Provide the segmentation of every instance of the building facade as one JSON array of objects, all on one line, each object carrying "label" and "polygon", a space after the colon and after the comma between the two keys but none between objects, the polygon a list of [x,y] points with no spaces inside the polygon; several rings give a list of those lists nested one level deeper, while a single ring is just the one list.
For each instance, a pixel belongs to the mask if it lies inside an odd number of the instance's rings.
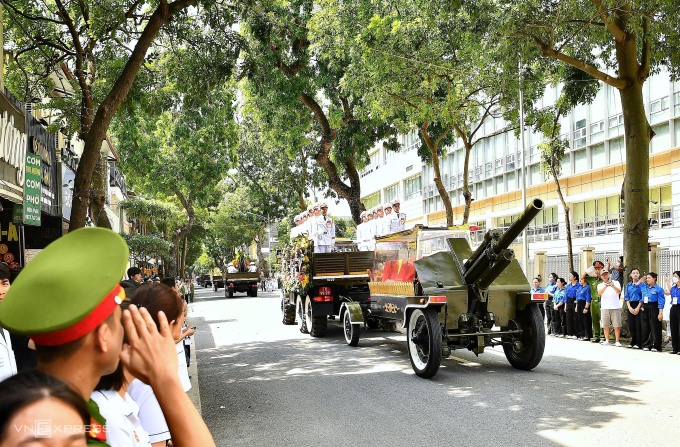
[{"label": "building facade", "polygon": [[[521,150],[519,140],[509,123],[498,117],[484,121],[479,141],[472,150],[468,173],[463,172],[464,150],[460,141],[447,148],[446,155],[441,158],[442,179],[449,193],[454,211],[454,222],[461,223],[464,208],[463,179],[467,175],[473,199],[469,223],[478,227],[481,234],[488,228],[508,227],[522,210],[522,156],[526,166],[526,195],[528,200],[538,197],[545,201],[545,208],[528,228],[529,260],[538,252],[546,252],[549,257],[566,256],[566,220],[554,180],[543,173],[539,146],[543,136],[529,128],[525,129],[525,151]],[[597,253],[619,254],[622,249],[622,232],[625,204],[620,200],[626,160],[622,110],[618,91],[607,85],[602,85],[593,104],[578,106],[561,120],[562,137],[571,143],[562,164],[561,187],[571,211],[572,236],[575,253],[579,253],[583,247],[593,246]],[[648,120],[655,134],[650,145],[650,240],[639,243],[656,242],[661,250],[680,248],[680,82],[673,82],[665,71],[651,77],[645,85],[645,97]],[[423,163],[416,152],[420,142],[416,131],[401,136],[401,152],[391,152],[376,147],[370,154],[370,164],[362,173],[362,199],[367,208],[395,197],[402,198],[402,211],[408,215],[407,225],[423,224],[430,225],[445,225],[445,212],[433,179],[433,168]],[[554,104],[562,87],[549,87],[536,107],[547,107]],[[518,257],[522,258],[522,250],[515,247]]]}]

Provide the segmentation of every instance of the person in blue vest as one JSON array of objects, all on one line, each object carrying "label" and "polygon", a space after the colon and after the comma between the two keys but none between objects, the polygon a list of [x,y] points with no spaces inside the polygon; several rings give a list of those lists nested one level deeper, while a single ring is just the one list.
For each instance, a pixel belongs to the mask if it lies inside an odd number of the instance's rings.
[{"label": "person in blue vest", "polygon": [[577,293],[577,313],[580,330],[579,331],[583,334],[581,340],[588,341],[593,337],[592,324],[592,319],[590,307],[592,302],[591,289],[584,276],[580,276],[580,286]]},{"label": "person in blue vest", "polygon": [[642,312],[642,336],[641,341],[643,345],[643,351],[661,352],[661,344],[662,340],[661,327],[661,323],[663,319],[663,310],[665,303],[664,291],[657,283],[658,274],[654,272],[649,272],[646,277],[647,286],[642,286],[641,291],[641,296],[643,301]]},{"label": "person in blue vest", "polygon": [[572,339],[576,339],[582,337],[579,333],[576,310],[576,306],[577,294],[580,287],[578,274],[572,271],[569,275],[569,282],[565,288],[565,293],[567,301],[565,309],[566,327],[566,337]]},{"label": "person in blue vest", "polygon": [[546,293],[548,294],[548,298],[544,303],[544,308],[547,321],[546,322],[548,329],[548,334],[552,333],[553,304],[554,293],[557,289],[557,281],[558,277],[556,273],[550,273],[548,277],[549,282],[546,288]]},{"label": "person in blue vest", "polygon": [[639,269],[635,268],[630,273],[631,281],[625,286],[624,301],[624,308],[627,312],[627,318],[631,339],[629,348],[640,349],[641,345],[642,329],[642,317],[641,312],[642,304],[642,298],[641,291],[644,286],[645,278],[641,278]]},{"label": "person in blue vest", "polygon": [[553,321],[553,335],[558,337],[565,338],[565,330],[566,318],[565,309],[567,301],[565,288],[566,282],[564,278],[558,278],[557,285],[558,286],[553,299],[554,308]]},{"label": "person in blue vest", "polygon": [[678,286],[680,279],[680,271],[674,271],[672,277],[672,286],[668,283],[666,292],[670,295],[671,302],[670,317],[670,322],[669,320],[672,346],[672,354],[680,354],[680,289]]}]

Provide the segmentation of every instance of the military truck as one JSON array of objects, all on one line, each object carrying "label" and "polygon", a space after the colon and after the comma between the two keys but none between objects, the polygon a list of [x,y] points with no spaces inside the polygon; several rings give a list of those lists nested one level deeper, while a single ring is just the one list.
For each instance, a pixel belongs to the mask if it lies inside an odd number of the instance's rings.
[{"label": "military truck", "polygon": [[[370,309],[364,318],[398,326],[406,330],[408,353],[413,370],[419,377],[430,378],[437,373],[443,356],[448,357],[453,349],[467,349],[479,355],[488,347],[502,346],[509,363],[517,369],[531,370],[539,364],[544,353],[545,335],[540,307],[544,301],[531,296],[528,281],[509,247],[514,240],[543,207],[543,201],[536,199],[504,233],[493,229],[487,232],[481,245],[473,252],[469,243],[469,231],[453,228],[432,228],[423,226],[377,238],[374,261],[370,275]],[[361,326],[351,319],[354,315],[347,313],[348,324],[343,325],[346,342],[353,347],[358,344]]]},{"label": "military truck", "polygon": [[226,273],[223,282],[225,286],[225,297],[232,298],[235,292],[245,293],[250,297],[257,297],[259,278],[259,270],[255,272]]},{"label": "military truck", "polygon": [[363,312],[368,311],[370,294],[368,286],[369,276],[368,271],[372,268],[373,252],[358,251],[356,244],[349,242],[336,244],[336,251],[331,253],[313,253],[313,245],[304,236],[293,239],[293,248],[285,251],[282,255],[282,266],[284,278],[283,287],[280,291],[283,324],[297,324],[301,333],[308,333],[313,337],[323,337],[326,333],[329,318],[343,321],[345,314],[352,314],[352,324],[364,325]]}]

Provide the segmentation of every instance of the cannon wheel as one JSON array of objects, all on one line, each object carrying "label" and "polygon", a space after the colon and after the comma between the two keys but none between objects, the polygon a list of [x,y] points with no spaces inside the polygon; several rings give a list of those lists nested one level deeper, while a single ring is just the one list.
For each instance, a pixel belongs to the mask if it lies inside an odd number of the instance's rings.
[{"label": "cannon wheel", "polygon": [[343,318],[343,327],[345,339],[349,346],[356,347],[358,344],[360,336],[360,324],[351,324],[351,320],[350,318],[349,311],[345,311]]},{"label": "cannon wheel", "polygon": [[282,321],[283,325],[291,325],[295,324],[295,307],[286,303],[285,295],[282,293],[281,299]]},{"label": "cannon wheel", "polygon": [[417,309],[413,310],[408,321],[407,334],[407,347],[412,367],[417,375],[424,378],[431,378],[436,374],[440,366],[442,351],[442,338],[441,327],[437,317],[437,313],[435,309],[431,308]]},{"label": "cannon wheel", "polygon": [[504,343],[503,347],[506,357],[511,365],[515,368],[525,370],[530,370],[536,367],[540,362],[544,353],[545,343],[545,332],[542,315],[539,309],[536,305],[530,305],[518,315],[518,319],[524,331],[521,338],[522,348],[518,353],[515,349],[515,346],[511,343]]},{"label": "cannon wheel", "polygon": [[233,295],[234,293],[232,288],[227,288],[229,289],[225,291],[226,296],[229,298],[233,298]]},{"label": "cannon wheel", "polygon": [[306,318],[304,310],[304,307],[302,303],[302,297],[298,296],[296,302],[296,311],[298,327],[301,333],[308,333],[308,330]]},{"label": "cannon wheel", "polygon": [[326,315],[318,316],[313,316],[312,302],[310,297],[307,297],[305,301],[305,315],[307,323],[308,331],[312,337],[320,338],[326,336],[327,326],[327,322],[328,320]]}]

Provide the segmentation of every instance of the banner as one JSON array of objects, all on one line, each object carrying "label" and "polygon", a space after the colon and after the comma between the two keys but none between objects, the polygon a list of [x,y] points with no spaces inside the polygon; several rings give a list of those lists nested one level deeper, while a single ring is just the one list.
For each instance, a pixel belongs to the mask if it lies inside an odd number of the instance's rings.
[{"label": "banner", "polygon": [[26,169],[24,187],[23,221],[25,225],[41,226],[41,203],[42,181],[42,163],[40,155],[30,153],[26,153]]}]

